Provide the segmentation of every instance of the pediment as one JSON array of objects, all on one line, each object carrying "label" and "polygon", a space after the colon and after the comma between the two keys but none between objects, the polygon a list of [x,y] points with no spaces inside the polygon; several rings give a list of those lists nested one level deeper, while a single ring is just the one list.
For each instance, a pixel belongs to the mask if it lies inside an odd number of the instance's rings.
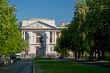
[{"label": "pediment", "polygon": [[39,21],[37,22],[35,22],[30,24],[26,26],[23,26],[23,28],[28,29],[48,29],[46,28],[51,29],[55,29],[57,27],[52,26],[49,24]]}]

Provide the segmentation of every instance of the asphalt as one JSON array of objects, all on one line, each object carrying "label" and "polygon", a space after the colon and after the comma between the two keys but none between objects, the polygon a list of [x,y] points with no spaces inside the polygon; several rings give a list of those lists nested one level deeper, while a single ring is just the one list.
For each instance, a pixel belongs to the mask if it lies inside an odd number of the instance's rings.
[{"label": "asphalt", "polygon": [[22,60],[16,62],[16,63],[5,65],[0,65],[0,73],[33,73],[33,63],[31,59],[24,59]]}]

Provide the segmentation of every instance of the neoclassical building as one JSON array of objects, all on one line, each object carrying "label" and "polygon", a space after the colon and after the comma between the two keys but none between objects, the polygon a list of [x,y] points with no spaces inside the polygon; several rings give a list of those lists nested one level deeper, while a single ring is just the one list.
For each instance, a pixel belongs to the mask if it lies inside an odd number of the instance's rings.
[{"label": "neoclassical building", "polygon": [[[57,56],[57,52],[55,50],[56,41],[57,39],[60,35],[60,28],[58,27],[56,27],[55,22],[55,20],[50,19],[46,19],[32,18],[34,19],[24,20],[20,23],[20,28],[22,33],[22,37],[29,42],[29,45],[28,54],[31,55],[42,57],[45,56]],[[62,24],[63,26],[65,25],[63,24]]]}]

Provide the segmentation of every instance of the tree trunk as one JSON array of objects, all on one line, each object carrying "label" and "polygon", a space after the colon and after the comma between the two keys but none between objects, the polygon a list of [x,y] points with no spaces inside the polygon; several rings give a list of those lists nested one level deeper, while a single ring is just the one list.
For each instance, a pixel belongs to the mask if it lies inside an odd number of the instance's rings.
[{"label": "tree trunk", "polygon": [[94,54],[92,50],[91,54],[91,58],[94,59],[93,53]]},{"label": "tree trunk", "polygon": [[97,59],[97,51],[95,49],[95,57],[93,58]]},{"label": "tree trunk", "polygon": [[98,49],[98,60],[101,60],[101,56],[100,49]]},{"label": "tree trunk", "polygon": [[84,55],[83,57],[84,53],[83,51],[82,54],[82,59],[84,59]]},{"label": "tree trunk", "polygon": [[102,60],[106,59],[105,58],[105,53],[103,49],[101,50],[102,52]]},{"label": "tree trunk", "polygon": [[75,50],[75,59],[77,59],[77,52]]},{"label": "tree trunk", "polygon": [[79,60],[81,55],[79,51],[78,53],[78,58]]},{"label": "tree trunk", "polygon": [[92,52],[90,51],[89,53],[90,57],[89,59],[91,62],[92,58]]}]

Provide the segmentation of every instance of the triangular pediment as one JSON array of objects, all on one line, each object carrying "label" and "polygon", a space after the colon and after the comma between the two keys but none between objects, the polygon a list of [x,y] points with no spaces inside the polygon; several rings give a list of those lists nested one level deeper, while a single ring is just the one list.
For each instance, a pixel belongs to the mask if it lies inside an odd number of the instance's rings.
[{"label": "triangular pediment", "polygon": [[28,29],[55,29],[57,27],[53,26],[50,26],[52,25],[39,21],[37,22],[35,22],[23,27],[23,28]]}]

